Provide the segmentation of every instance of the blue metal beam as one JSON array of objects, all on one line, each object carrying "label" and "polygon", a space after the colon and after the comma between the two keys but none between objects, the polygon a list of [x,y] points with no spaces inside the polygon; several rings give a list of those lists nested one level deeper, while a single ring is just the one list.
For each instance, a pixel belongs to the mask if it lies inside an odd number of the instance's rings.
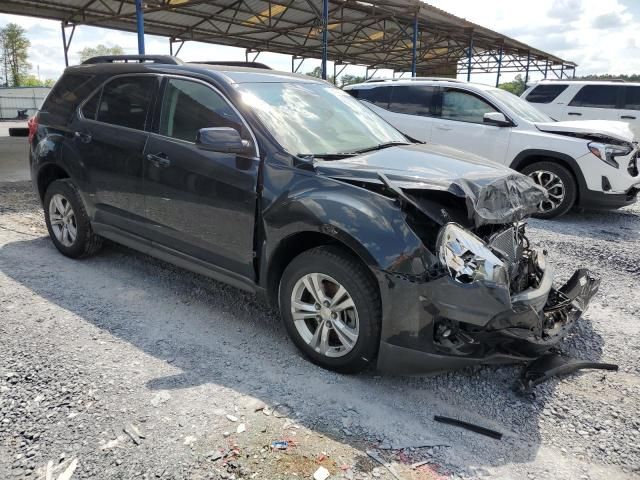
[{"label": "blue metal beam", "polygon": [[145,55],[144,26],[144,18],[142,0],[135,0],[136,14],[137,29],[138,45],[138,55]]},{"label": "blue metal beam", "polygon": [[471,76],[472,65],[473,49],[473,31],[471,31],[469,39],[469,45],[468,50],[467,81],[470,82]]},{"label": "blue metal beam", "polygon": [[327,78],[328,49],[328,28],[329,6],[329,0],[323,0],[323,17],[322,22],[323,26],[322,43],[322,77],[325,81]]},{"label": "blue metal beam", "polygon": [[499,85],[501,73],[503,54],[504,45],[501,45],[500,47],[498,61],[498,66],[496,82],[496,87],[500,86]]},{"label": "blue metal beam", "polygon": [[413,32],[412,59],[412,77],[417,77],[417,61],[418,39],[418,31],[419,27],[418,20],[418,15],[417,12],[414,16]]}]

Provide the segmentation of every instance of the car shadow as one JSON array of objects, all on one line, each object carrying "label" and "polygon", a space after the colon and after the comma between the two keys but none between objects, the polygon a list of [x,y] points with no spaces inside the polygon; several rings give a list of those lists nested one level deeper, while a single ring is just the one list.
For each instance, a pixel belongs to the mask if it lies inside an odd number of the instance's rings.
[{"label": "car shadow", "polygon": [[[372,372],[352,376],[338,375],[312,365],[298,355],[274,311],[251,295],[120,246],[108,244],[98,256],[81,261],[71,261],[56,252],[47,237],[7,243],[0,248],[0,271],[39,296],[176,369],[179,373],[155,378],[144,384],[151,392],[182,389],[209,384],[220,385],[272,405],[284,402],[297,414],[296,421],[314,431],[361,449],[363,444],[380,446],[385,448],[416,447],[412,454],[423,454],[435,461],[463,466],[474,476],[504,464],[533,462],[541,445],[540,417],[559,380],[552,380],[538,387],[533,395],[523,396],[512,390],[522,366],[480,366],[433,376],[415,377],[381,377]],[[603,339],[594,331],[590,321],[582,317],[575,334],[565,341],[568,351],[575,352],[582,336],[589,336],[589,360],[599,360],[603,349]],[[450,416],[503,432],[505,437],[500,441],[434,422],[433,415]],[[347,404],[359,413],[348,434],[339,422]],[[24,263],[25,252],[36,261],[31,265]],[[447,445],[432,451],[433,445]]]}]

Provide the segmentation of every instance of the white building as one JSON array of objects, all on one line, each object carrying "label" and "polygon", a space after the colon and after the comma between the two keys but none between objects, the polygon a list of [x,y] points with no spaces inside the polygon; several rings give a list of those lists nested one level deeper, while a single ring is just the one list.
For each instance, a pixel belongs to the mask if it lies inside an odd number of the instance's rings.
[{"label": "white building", "polygon": [[48,87],[10,87],[8,88],[0,88],[0,119],[18,119],[18,111],[24,111],[27,116],[33,115],[40,106],[51,89]]}]

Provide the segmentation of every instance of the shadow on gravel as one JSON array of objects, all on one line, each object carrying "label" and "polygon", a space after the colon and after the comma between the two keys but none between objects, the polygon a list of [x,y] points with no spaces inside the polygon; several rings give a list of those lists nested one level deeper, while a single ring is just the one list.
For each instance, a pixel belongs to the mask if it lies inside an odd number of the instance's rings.
[{"label": "shadow on gravel", "polygon": [[[489,467],[534,461],[540,445],[540,417],[546,403],[553,395],[557,379],[539,386],[532,397],[522,397],[510,390],[521,370],[518,366],[479,367],[427,377],[378,377],[371,373],[355,376],[340,376],[316,367],[297,356],[274,312],[250,295],[119,246],[110,245],[95,257],[78,263],[58,255],[47,238],[10,243],[0,249],[0,270],[41,297],[181,371],[177,374],[154,379],[140,386],[152,390],[176,390],[206,384],[217,384],[272,404],[286,402],[299,416],[298,421],[307,427],[356,448],[362,448],[363,443],[395,447],[418,447],[410,455],[429,459],[436,463],[463,466],[469,475],[480,475]],[[602,353],[603,341],[587,319],[581,319],[575,332],[562,346],[570,353],[598,361]],[[502,442],[433,422],[434,414],[454,417],[504,432]],[[347,434],[341,421],[349,402],[358,413]],[[433,450],[421,447],[434,442],[420,441],[420,436],[446,442],[451,446]]]},{"label": "shadow on gravel", "polygon": [[528,223],[533,227],[564,235],[568,234],[613,241],[621,240],[630,241],[640,240],[640,215],[635,211],[627,208],[622,210],[600,211],[571,212],[559,218],[550,220],[529,219]]}]

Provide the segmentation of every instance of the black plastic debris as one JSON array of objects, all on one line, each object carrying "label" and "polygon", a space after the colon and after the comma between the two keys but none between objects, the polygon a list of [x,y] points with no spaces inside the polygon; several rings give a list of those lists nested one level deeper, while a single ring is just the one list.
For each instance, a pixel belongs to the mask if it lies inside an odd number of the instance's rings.
[{"label": "black plastic debris", "polygon": [[438,422],[461,427],[466,429],[498,440],[502,439],[503,434],[494,430],[493,430],[453,418],[435,415],[434,420]]},{"label": "black plastic debris", "polygon": [[516,391],[523,393],[530,393],[534,387],[552,378],[569,374],[584,369],[593,369],[614,371],[618,371],[618,365],[614,364],[594,362],[563,357],[555,353],[551,353],[543,356],[532,362],[524,369],[520,379],[516,385]]}]

